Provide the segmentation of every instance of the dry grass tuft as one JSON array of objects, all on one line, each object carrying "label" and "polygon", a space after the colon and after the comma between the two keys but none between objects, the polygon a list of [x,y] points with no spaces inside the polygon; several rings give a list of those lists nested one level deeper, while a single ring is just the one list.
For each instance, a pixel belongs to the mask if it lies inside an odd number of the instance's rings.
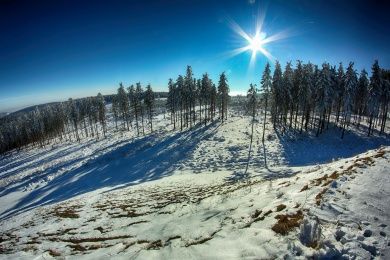
[{"label": "dry grass tuft", "polygon": [[156,250],[161,248],[162,247],[163,247],[162,241],[160,240],[155,240],[157,241],[153,241],[149,243],[146,247],[147,250]]},{"label": "dry grass tuft", "polygon": [[340,175],[337,171],[335,171],[328,177],[333,180],[337,179]]},{"label": "dry grass tuft", "polygon": [[299,191],[302,192],[308,190],[308,185],[307,184]]},{"label": "dry grass tuft", "polygon": [[383,150],[379,150],[381,151],[377,151],[379,152],[373,156],[375,158],[384,157],[385,151]]},{"label": "dry grass tuft", "polygon": [[61,218],[79,218],[79,216],[76,211],[72,208],[64,209],[57,208],[54,212],[54,215]]},{"label": "dry grass tuft", "polygon": [[98,242],[110,240],[121,239],[131,238],[134,236],[127,235],[123,235],[121,236],[103,237],[82,238],[77,238],[61,239],[61,241],[65,242],[69,242],[75,244],[77,244],[87,242]]},{"label": "dry grass tuft", "polygon": [[188,247],[194,245],[202,244],[212,239],[215,234],[221,230],[217,230],[215,231],[209,236],[202,238],[198,239],[200,240],[194,240],[196,241],[189,242],[185,244],[185,247]]},{"label": "dry grass tuft", "polygon": [[260,210],[256,209],[254,213],[251,214],[251,217],[254,219],[258,217],[262,212],[262,210]]},{"label": "dry grass tuft", "polygon": [[326,181],[328,177],[328,176],[326,173],[325,175],[319,178],[312,180],[314,181],[316,186],[317,186],[321,185],[322,181]]},{"label": "dry grass tuft", "polygon": [[316,200],[316,204],[319,206],[321,203],[321,199],[322,201],[323,196],[328,189],[329,188],[324,188],[321,192],[317,194],[315,198]]},{"label": "dry grass tuft", "polygon": [[56,257],[61,256],[61,253],[52,249],[51,249],[48,251],[51,256]]},{"label": "dry grass tuft", "polygon": [[303,213],[300,209],[294,214],[290,214],[278,215],[274,218],[278,219],[277,223],[272,227],[272,230],[277,233],[282,235],[286,235],[287,234],[292,230],[297,227],[299,227],[300,224],[303,219]]},{"label": "dry grass tuft", "polygon": [[282,204],[281,204],[277,206],[276,211],[277,212],[284,210],[286,207],[286,205]]},{"label": "dry grass tuft", "polygon": [[79,251],[84,252],[82,251],[87,251],[87,247],[86,249],[84,246],[77,244],[71,244],[73,245],[68,245],[69,247],[73,249],[73,251]]}]

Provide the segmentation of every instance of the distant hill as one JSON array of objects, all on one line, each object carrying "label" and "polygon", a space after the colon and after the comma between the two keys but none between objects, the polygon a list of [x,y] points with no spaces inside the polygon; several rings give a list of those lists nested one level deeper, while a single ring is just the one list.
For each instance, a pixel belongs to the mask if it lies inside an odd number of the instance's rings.
[{"label": "distant hill", "polygon": [[0,118],[4,117],[4,116],[8,115],[8,112],[0,112]]},{"label": "distant hill", "polygon": [[[57,104],[61,102],[48,102],[50,103],[45,103],[37,105],[29,106],[11,113],[3,112],[0,113],[0,118],[2,118],[8,116],[13,116],[17,115],[21,113],[25,113],[29,112],[33,110],[37,107],[41,107],[52,104]],[[155,92],[155,97],[158,98],[167,98],[168,94],[168,92]],[[111,94],[107,95],[104,95],[104,98],[107,103],[111,103],[112,101],[112,99],[115,94]],[[88,97],[84,97],[82,98],[74,99],[77,100],[86,98]]]}]

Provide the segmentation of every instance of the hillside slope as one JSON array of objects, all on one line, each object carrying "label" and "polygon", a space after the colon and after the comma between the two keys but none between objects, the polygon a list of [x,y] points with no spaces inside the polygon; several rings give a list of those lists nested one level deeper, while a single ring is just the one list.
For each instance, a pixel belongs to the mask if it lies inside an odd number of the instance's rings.
[{"label": "hillside slope", "polygon": [[[0,258],[63,257],[73,258],[104,259],[108,257],[149,259],[154,258],[184,259],[225,258],[325,257],[343,257],[379,258],[389,256],[389,198],[390,184],[389,147],[375,148],[389,141],[383,137],[365,138],[363,134],[351,133],[341,142],[331,131],[318,138],[278,134],[267,124],[268,139],[265,147],[255,139],[248,174],[244,175],[248,149],[249,119],[236,115],[223,124],[216,123],[182,132],[166,131],[168,121],[160,118],[157,132],[142,138],[112,132],[109,138],[100,141],[90,140],[80,144],[67,144],[47,149],[34,149],[1,159],[1,197]],[[262,128],[258,125],[255,136],[260,136]]]}]

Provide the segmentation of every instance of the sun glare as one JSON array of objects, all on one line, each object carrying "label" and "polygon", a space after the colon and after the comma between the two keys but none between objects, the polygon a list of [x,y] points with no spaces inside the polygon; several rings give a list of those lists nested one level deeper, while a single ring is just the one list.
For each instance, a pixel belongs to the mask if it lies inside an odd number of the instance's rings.
[{"label": "sun glare", "polygon": [[288,37],[287,31],[284,31],[268,36],[266,34],[263,30],[263,23],[265,16],[265,12],[259,15],[257,20],[255,29],[256,32],[254,36],[252,37],[247,33],[232,19],[228,18],[228,22],[233,31],[243,38],[247,44],[239,48],[233,50],[229,52],[229,56],[235,56],[247,51],[251,51],[251,56],[249,64],[250,68],[254,66],[256,59],[257,53],[264,55],[267,59],[273,62],[275,59],[272,54],[268,51],[266,47],[270,45],[270,44],[274,42]]},{"label": "sun glare", "polygon": [[262,47],[262,40],[260,35],[262,34],[256,33],[256,35],[252,38],[250,38],[248,42],[249,42],[249,48],[253,51],[251,52],[256,52],[261,51]]}]

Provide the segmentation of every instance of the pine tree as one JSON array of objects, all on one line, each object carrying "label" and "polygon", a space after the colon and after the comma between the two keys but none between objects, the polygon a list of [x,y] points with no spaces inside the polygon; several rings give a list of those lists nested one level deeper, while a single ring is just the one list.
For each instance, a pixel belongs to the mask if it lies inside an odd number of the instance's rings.
[{"label": "pine tree", "polygon": [[264,145],[265,135],[266,118],[267,116],[268,104],[269,92],[272,86],[271,75],[270,65],[271,64],[267,63],[263,74],[262,77],[261,83],[263,95],[264,95],[265,102],[264,113],[263,131],[262,138],[262,142]]},{"label": "pine tree", "polygon": [[195,90],[193,78],[193,74],[191,66],[187,66],[186,72],[186,76],[184,78],[184,90],[183,94],[185,107],[185,117],[186,125],[188,128],[188,123],[190,123],[190,127],[192,127],[192,119],[191,121],[192,114],[193,102],[195,99]]},{"label": "pine tree", "polygon": [[115,122],[116,131],[117,129],[118,131],[118,126],[117,124],[119,112],[119,108],[118,99],[117,95],[114,95],[112,98],[112,111]]},{"label": "pine tree", "polygon": [[174,83],[172,79],[169,79],[168,86],[168,94],[166,106],[167,106],[168,110],[171,114],[171,124],[172,122],[175,130],[176,128],[176,111],[177,103],[176,92],[176,88]]},{"label": "pine tree", "polygon": [[291,62],[287,62],[283,75],[283,84],[282,91],[281,97],[282,95],[282,108],[284,120],[283,119],[285,127],[287,124],[287,119],[288,113],[290,110],[290,128],[292,127],[293,109],[294,109],[292,99],[293,79],[294,72],[293,71],[291,64]]},{"label": "pine tree", "polygon": [[360,74],[360,75],[357,86],[355,100],[355,109],[356,107],[355,113],[357,113],[358,117],[358,125],[360,125],[361,119],[366,108],[367,99],[369,82],[367,75],[367,72],[363,69]]},{"label": "pine tree", "polygon": [[348,127],[350,122],[351,114],[353,110],[353,106],[354,94],[356,89],[357,81],[357,77],[356,72],[353,67],[354,63],[350,62],[346,72],[345,78],[345,82],[344,103],[343,112],[344,114],[343,119],[342,132],[341,139],[343,139],[346,128]]},{"label": "pine tree", "polygon": [[369,121],[368,135],[369,137],[372,132],[373,128],[373,121],[374,117],[377,117],[379,112],[379,105],[381,93],[382,81],[381,74],[381,70],[379,66],[377,59],[373,64],[372,69],[372,74],[370,78],[369,92],[369,96],[367,106],[369,117]]},{"label": "pine tree", "polygon": [[343,104],[342,104],[344,96],[345,82],[344,84],[345,79],[345,75],[342,63],[340,63],[338,68],[336,82],[336,87],[335,94],[337,106],[336,119],[337,124],[339,121],[340,114],[341,110]]},{"label": "pine tree", "polygon": [[303,65],[302,86],[301,84],[300,95],[300,101],[302,106],[303,112],[302,118],[301,122],[300,133],[302,133],[304,121],[305,121],[305,129],[307,132],[308,126],[308,124],[310,120],[311,108],[314,107],[314,102],[312,98],[313,80],[313,67],[311,63],[308,63]]},{"label": "pine tree", "polygon": [[[135,121],[135,125],[137,130],[137,135],[138,137],[140,133],[139,130],[139,101],[137,97],[136,91],[133,84],[129,87],[128,88],[128,93],[130,101],[130,105],[131,105]],[[141,83],[137,83],[137,85],[139,84]]]},{"label": "pine tree", "polygon": [[103,134],[105,138],[106,136],[106,108],[104,98],[102,94],[98,92],[97,99],[98,113],[99,121],[102,127],[103,131]]},{"label": "pine tree", "polygon": [[179,102],[178,103],[179,108],[180,112],[180,131],[184,130],[183,129],[183,112],[185,103],[185,99],[184,82],[184,78],[180,75],[179,75],[176,81],[177,97]]},{"label": "pine tree", "polygon": [[384,133],[387,119],[388,115],[388,110],[390,99],[390,71],[388,70],[381,69],[381,73],[382,85],[380,100],[381,106],[381,110],[382,116],[381,121],[380,134]]},{"label": "pine tree", "polygon": [[154,93],[149,83],[148,85],[145,92],[145,98],[144,102],[147,110],[148,110],[148,114],[151,131],[152,133],[153,131],[153,126],[152,122],[153,114],[153,110],[155,99]]},{"label": "pine tree", "polygon": [[144,126],[144,111],[143,98],[144,92],[140,82],[136,83],[135,95],[135,99],[136,105],[137,103],[136,109],[141,117],[142,131],[143,135],[145,135]]},{"label": "pine tree", "polygon": [[250,114],[252,118],[251,123],[251,136],[247,162],[245,173],[247,173],[252,147],[253,140],[254,126],[256,113],[258,105],[258,101],[256,85],[252,84],[250,84],[250,87],[247,93],[247,97],[248,103],[247,105],[248,111]]},{"label": "pine tree", "polygon": [[280,63],[276,60],[275,67],[275,68],[272,80],[271,96],[273,101],[272,102],[271,112],[272,116],[272,120],[274,127],[277,125],[277,121],[279,121],[279,116],[281,113],[281,107],[282,95],[281,97],[283,85],[283,80],[282,71]]},{"label": "pine tree", "polygon": [[330,69],[330,65],[327,63],[323,63],[322,68],[317,79],[316,85],[317,87],[317,107],[319,114],[319,119],[317,131],[317,137],[323,131],[325,124],[327,112],[330,108],[332,104],[332,93],[331,84]]},{"label": "pine tree", "polygon": [[220,75],[218,86],[218,93],[220,101],[220,107],[222,123],[225,120],[223,119],[227,119],[227,107],[229,96],[229,87],[227,83],[227,78],[224,72]]},{"label": "pine tree", "polygon": [[126,92],[122,83],[120,83],[120,86],[117,93],[119,113],[122,115],[123,127],[124,129],[127,125],[127,130],[129,130],[129,114],[128,116],[129,110],[129,101]]},{"label": "pine tree", "polygon": [[212,88],[210,79],[209,78],[207,73],[206,73],[204,74],[203,74],[201,82],[201,94],[200,94],[202,102],[204,105],[204,124],[206,125],[207,122],[210,116],[210,113],[212,104],[211,99],[211,88]]},{"label": "pine tree", "polygon": [[293,86],[291,95],[293,104],[290,106],[294,109],[291,111],[294,111],[295,115],[293,115],[294,119],[294,127],[296,130],[297,126],[298,116],[299,110],[301,106],[302,101],[300,96],[300,92],[302,88],[303,72],[302,62],[299,59],[297,62],[297,67],[294,71],[293,76]]}]

